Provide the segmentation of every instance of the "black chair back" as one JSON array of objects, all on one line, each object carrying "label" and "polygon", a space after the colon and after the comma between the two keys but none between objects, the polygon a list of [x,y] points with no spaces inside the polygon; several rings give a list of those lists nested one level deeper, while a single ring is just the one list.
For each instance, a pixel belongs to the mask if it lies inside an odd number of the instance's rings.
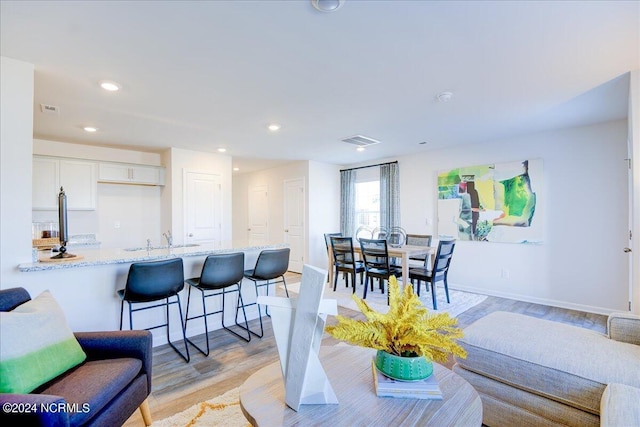
[{"label": "black chair back", "polygon": [[381,270],[389,270],[389,259],[387,241],[383,239],[360,239],[360,244],[364,262],[367,272]]},{"label": "black chair back", "polygon": [[437,281],[446,274],[450,266],[452,256],[455,246],[456,240],[441,240],[439,243],[437,252],[434,261],[433,266],[433,270],[432,275],[434,276],[434,280]]},{"label": "black chair back", "polygon": [[331,237],[340,237],[343,235],[340,233],[325,233],[324,235],[325,243],[327,251],[327,253],[331,243]]},{"label": "black chair back", "polygon": [[257,279],[264,280],[270,280],[284,275],[288,270],[290,254],[290,248],[282,248],[284,249],[264,250],[259,254],[252,276]]},{"label": "black chair back", "polygon": [[347,267],[355,268],[355,260],[353,246],[353,241],[351,237],[331,237],[330,240],[334,259],[334,263],[340,266]]},{"label": "black chair back", "polygon": [[205,259],[198,286],[202,288],[213,289],[219,289],[236,284],[241,281],[244,275],[244,253],[234,253],[210,255]]},{"label": "black chair back", "polygon": [[184,288],[184,280],[183,261],[181,257],[165,260],[148,262],[136,263],[131,264],[124,292],[124,300],[132,302],[145,302],[157,300],[169,297],[175,295]]}]

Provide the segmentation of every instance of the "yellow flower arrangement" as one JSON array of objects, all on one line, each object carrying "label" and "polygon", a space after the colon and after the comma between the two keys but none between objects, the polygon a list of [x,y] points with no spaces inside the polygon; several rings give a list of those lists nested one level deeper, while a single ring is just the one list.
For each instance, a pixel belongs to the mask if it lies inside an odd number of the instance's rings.
[{"label": "yellow flower arrangement", "polygon": [[357,320],[338,315],[336,325],[326,327],[326,331],[335,338],[360,346],[367,347],[404,357],[413,356],[423,356],[429,361],[435,361],[446,362],[449,353],[461,357],[466,357],[466,351],[455,340],[463,336],[462,330],[456,327],[457,319],[452,317],[447,313],[429,314],[427,310],[414,292],[412,286],[405,286],[403,294],[400,290],[396,277],[392,276],[389,280],[389,311],[385,314],[379,313],[370,308],[366,302],[353,293],[352,297],[367,320]]}]

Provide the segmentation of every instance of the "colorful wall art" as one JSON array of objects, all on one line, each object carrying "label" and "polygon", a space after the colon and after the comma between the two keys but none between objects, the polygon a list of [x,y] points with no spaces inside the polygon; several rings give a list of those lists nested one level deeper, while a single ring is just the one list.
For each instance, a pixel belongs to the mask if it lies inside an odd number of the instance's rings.
[{"label": "colorful wall art", "polygon": [[542,223],[542,160],[535,159],[515,162],[457,168],[438,174],[438,233],[441,238],[455,238],[459,240],[474,241],[520,243],[538,243],[542,241],[543,230]]}]

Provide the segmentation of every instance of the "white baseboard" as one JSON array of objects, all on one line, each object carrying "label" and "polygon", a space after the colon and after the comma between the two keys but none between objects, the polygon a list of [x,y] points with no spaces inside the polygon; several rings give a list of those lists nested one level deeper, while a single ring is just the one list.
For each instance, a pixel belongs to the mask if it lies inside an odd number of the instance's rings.
[{"label": "white baseboard", "polygon": [[624,310],[617,310],[609,308],[578,304],[562,301],[533,297],[529,296],[504,292],[499,292],[488,290],[475,288],[457,284],[450,283],[449,286],[452,289],[473,293],[477,293],[486,295],[532,303],[580,311],[605,315],[608,315],[614,312],[621,312]]}]

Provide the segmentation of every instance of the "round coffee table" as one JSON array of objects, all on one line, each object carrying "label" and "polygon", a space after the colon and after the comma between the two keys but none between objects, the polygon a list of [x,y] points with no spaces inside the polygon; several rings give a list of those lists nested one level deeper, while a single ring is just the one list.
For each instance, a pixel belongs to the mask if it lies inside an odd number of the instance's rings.
[{"label": "round coffee table", "polygon": [[443,400],[430,400],[377,397],[374,390],[371,361],[376,350],[340,344],[332,347],[321,347],[320,360],[339,401],[339,405],[302,405],[297,413],[286,405],[284,395],[284,383],[279,361],[262,368],[248,378],[240,388],[240,406],[247,420],[254,426],[327,425],[339,426],[372,425],[419,426],[480,426],[482,422],[482,405],[479,395],[467,381],[447,368],[434,363],[434,371],[443,395]]}]

